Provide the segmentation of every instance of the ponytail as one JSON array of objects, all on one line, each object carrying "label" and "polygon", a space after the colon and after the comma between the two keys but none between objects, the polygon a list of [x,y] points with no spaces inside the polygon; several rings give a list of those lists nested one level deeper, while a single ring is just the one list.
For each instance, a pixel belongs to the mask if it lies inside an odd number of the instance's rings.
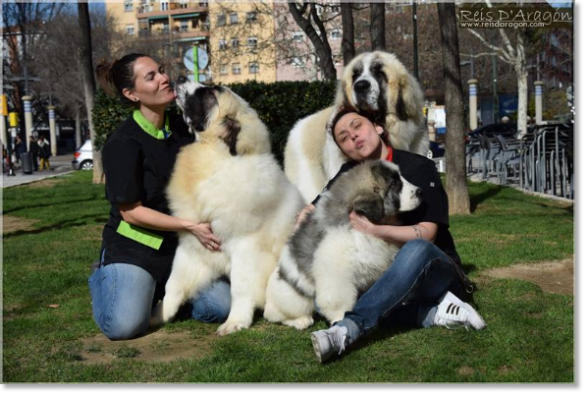
[{"label": "ponytail", "polygon": [[133,53],[134,54],[129,54],[117,60],[110,62],[103,60],[96,66],[96,73],[98,78],[98,82],[101,87],[108,95],[113,97],[117,94],[122,101],[131,104],[135,104],[123,94],[124,89],[133,90],[135,86],[134,64],[137,59],[143,57],[149,57],[148,55]]}]

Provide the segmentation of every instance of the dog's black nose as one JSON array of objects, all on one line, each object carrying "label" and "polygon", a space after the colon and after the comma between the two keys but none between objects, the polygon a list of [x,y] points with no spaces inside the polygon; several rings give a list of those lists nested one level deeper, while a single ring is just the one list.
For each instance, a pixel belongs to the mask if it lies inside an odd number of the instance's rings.
[{"label": "dog's black nose", "polygon": [[361,93],[365,92],[369,90],[371,85],[369,81],[365,80],[361,80],[361,81],[356,82],[354,88],[355,91]]},{"label": "dog's black nose", "polygon": [[184,76],[179,76],[176,81],[176,85],[182,84],[186,82],[187,80],[188,79]]},{"label": "dog's black nose", "polygon": [[422,194],[422,190],[421,188],[417,188],[415,191],[415,195],[417,198],[421,198]]}]

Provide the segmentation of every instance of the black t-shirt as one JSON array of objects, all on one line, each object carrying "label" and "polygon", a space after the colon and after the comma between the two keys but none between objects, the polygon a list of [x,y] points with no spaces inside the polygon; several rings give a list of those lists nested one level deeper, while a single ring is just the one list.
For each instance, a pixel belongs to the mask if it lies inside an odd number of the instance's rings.
[{"label": "black t-shirt", "polygon": [[[420,155],[400,150],[393,150],[393,158],[392,162],[398,166],[403,177],[412,184],[422,189],[422,201],[418,208],[410,212],[398,214],[403,225],[414,225],[421,222],[432,222],[438,224],[438,230],[434,244],[452,258],[456,263],[461,264],[460,258],[456,251],[455,245],[449,229],[449,208],[447,195],[443,187],[434,162]],[[337,178],[342,174],[360,163],[355,161],[350,161],[343,164],[338,173],[330,180],[322,193],[328,190]],[[320,195],[312,202],[315,206],[319,200]]]},{"label": "black t-shirt", "polygon": [[[194,141],[194,138],[179,115],[168,114],[171,133],[167,138],[157,138],[148,133],[130,116],[109,138],[102,151],[103,166],[106,179],[106,199],[111,202],[110,217],[103,231],[102,249],[105,250],[103,265],[114,263],[126,263],[136,265],[148,271],[157,282],[163,280],[172,262],[177,244],[177,233],[140,228],[124,223],[117,204],[140,202],[144,206],[166,214],[170,214],[165,191],[171,176],[177,155],[181,147]],[[145,239],[159,241],[158,249],[143,243]]]}]

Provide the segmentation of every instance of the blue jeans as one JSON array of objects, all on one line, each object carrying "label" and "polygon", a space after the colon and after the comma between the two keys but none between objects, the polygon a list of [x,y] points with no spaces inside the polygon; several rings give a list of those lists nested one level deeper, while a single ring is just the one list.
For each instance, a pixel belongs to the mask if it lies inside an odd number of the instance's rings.
[{"label": "blue jeans", "polygon": [[344,326],[348,328],[348,340],[350,344],[369,332],[380,323],[391,326],[403,325],[421,327],[427,327],[432,325],[439,300],[448,290],[457,295],[464,286],[457,265],[442,251],[432,243],[417,239],[407,243],[401,248],[396,256],[393,264],[374,285],[359,298],[353,310],[346,313],[344,319],[334,325]]},{"label": "blue jeans", "polygon": [[[100,267],[89,277],[89,286],[92,299],[92,307],[94,320],[102,332],[111,340],[121,340],[130,339],[145,334],[148,329],[156,286],[156,282],[147,271],[135,265],[123,263],[114,263]],[[227,280],[220,279],[198,294],[189,307],[193,318],[202,322],[215,323],[224,322],[228,317],[230,310],[230,286]]]}]

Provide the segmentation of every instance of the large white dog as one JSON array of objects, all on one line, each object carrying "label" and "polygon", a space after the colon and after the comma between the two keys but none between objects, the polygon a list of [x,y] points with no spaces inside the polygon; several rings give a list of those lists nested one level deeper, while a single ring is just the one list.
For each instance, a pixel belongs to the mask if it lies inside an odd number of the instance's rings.
[{"label": "large white dog", "polygon": [[264,317],[271,322],[279,322],[302,330],[313,323],[314,303],[318,306],[319,311],[331,323],[341,320],[347,311],[351,311],[355,304],[359,293],[368,289],[390,267],[399,248],[381,239],[354,229],[350,225],[348,213],[354,211],[365,216],[374,223],[398,225],[397,213],[414,210],[420,203],[421,191],[402,177],[397,166],[389,162],[377,160],[364,162],[338,177],[328,191],[323,193],[314,211],[301,224],[283,251],[278,267],[269,279]]},{"label": "large white dog", "polygon": [[226,87],[208,87],[190,81],[177,84],[178,102],[186,122],[197,135],[197,142],[183,148],[178,156],[167,192],[172,212],[175,216],[201,222],[210,222],[214,233],[221,241],[221,251],[212,252],[204,247],[191,233],[179,232],[179,242],[170,277],[166,285],[166,295],[154,312],[152,323],[158,324],[172,319],[182,303],[195,295],[213,281],[224,275],[230,277],[232,303],[228,319],[216,332],[222,336],[251,326],[255,308],[264,308],[267,281],[294,226],[295,216],[303,205],[299,192],[287,179],[271,153],[269,133],[255,111],[241,98]]},{"label": "large white dog", "polygon": [[345,160],[327,129],[327,125],[337,110],[342,107],[352,107],[370,114],[381,123],[385,125],[388,132],[391,145],[396,149],[413,152],[426,156],[429,149],[429,141],[423,115],[424,97],[419,84],[400,61],[392,54],[378,51],[358,55],[345,67],[338,89],[334,105],[299,121],[290,132],[285,151],[285,172],[290,181],[298,187],[306,203],[311,202],[321,191],[326,184],[338,171]]}]

